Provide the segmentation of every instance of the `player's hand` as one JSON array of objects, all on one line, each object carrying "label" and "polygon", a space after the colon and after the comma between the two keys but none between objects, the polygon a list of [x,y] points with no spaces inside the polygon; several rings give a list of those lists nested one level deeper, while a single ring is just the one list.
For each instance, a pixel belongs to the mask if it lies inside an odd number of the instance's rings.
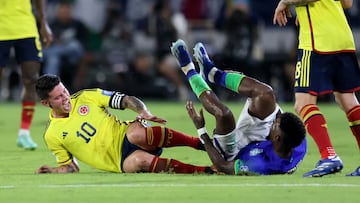
[{"label": "player's hand", "polygon": [[275,11],[273,19],[273,24],[278,24],[280,26],[286,26],[287,22],[288,22],[287,18],[290,17],[292,17],[290,10],[290,7],[285,4],[281,1],[280,1]]},{"label": "player's hand", "polygon": [[148,111],[144,111],[140,113],[136,118],[138,120],[145,120],[154,122],[164,124],[167,122],[166,120],[153,115]]},{"label": "player's hand", "polygon": [[53,40],[53,35],[51,30],[48,24],[47,23],[43,23],[45,24],[41,25],[40,32],[43,39],[43,41],[45,45],[46,48],[48,48],[52,42]]},{"label": "player's hand", "polygon": [[200,109],[199,114],[198,115],[192,101],[187,101],[186,106],[187,111],[189,116],[192,120],[196,128],[199,129],[205,126],[205,122],[203,114],[203,109]]},{"label": "player's hand", "polygon": [[35,171],[36,174],[45,173],[52,173],[53,172],[53,168],[49,166],[45,165],[41,166],[38,170]]}]

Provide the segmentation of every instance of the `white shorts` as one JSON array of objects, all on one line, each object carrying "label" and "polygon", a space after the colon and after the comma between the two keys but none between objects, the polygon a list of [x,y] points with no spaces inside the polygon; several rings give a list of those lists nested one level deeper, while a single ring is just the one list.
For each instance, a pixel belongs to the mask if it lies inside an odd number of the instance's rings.
[{"label": "white shorts", "polygon": [[276,115],[281,108],[276,103],[276,107],[273,113],[272,112],[269,116],[262,120],[256,117],[252,116],[248,113],[248,109],[252,99],[248,98],[244,106],[242,111],[239,116],[236,127],[233,131],[229,133],[224,135],[216,134],[213,135],[213,139],[214,145],[224,157],[226,161],[227,160],[234,160],[239,151],[250,143],[254,141],[265,141],[270,132],[270,130],[274,120],[276,119]]}]

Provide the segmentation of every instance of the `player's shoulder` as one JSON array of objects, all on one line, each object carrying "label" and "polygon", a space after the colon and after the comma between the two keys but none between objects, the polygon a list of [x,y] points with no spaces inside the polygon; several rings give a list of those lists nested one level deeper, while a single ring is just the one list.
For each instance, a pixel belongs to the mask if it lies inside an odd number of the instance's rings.
[{"label": "player's shoulder", "polygon": [[100,90],[102,89],[96,88],[90,88],[92,89],[87,89],[79,90],[79,91],[75,93],[70,96],[72,98],[70,99],[75,99],[81,96],[83,96],[95,94],[102,91]]}]

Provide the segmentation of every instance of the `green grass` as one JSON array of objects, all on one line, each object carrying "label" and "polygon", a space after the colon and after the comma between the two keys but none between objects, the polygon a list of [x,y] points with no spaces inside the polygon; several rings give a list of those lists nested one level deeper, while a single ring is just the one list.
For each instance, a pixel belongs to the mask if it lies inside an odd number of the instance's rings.
[{"label": "green grass", "polygon": [[[1,137],[0,146],[0,202],[77,202],[138,202],[156,203],[161,202],[262,202],[268,201],[275,202],[358,202],[358,192],[360,188],[359,178],[344,177],[346,173],[350,172],[360,165],[359,152],[355,141],[348,127],[344,114],[333,104],[319,104],[320,108],[326,116],[333,143],[345,166],[342,173],[327,176],[320,178],[302,178],[302,174],[313,168],[320,157],[312,139],[308,137],[309,148],[308,153],[296,173],[290,176],[286,175],[250,177],[242,177],[218,175],[140,174],[118,174],[99,171],[80,163],[81,172],[77,174],[47,174],[35,175],[34,171],[41,165],[46,164],[55,166],[56,162],[42,140],[42,135],[48,116],[48,109],[38,104],[32,127],[32,137],[40,145],[36,151],[25,151],[15,146],[20,117],[20,103],[0,103],[0,132]],[[150,101],[146,102],[152,113],[168,120],[167,126],[187,133],[195,135],[196,131],[185,110],[185,103],[173,103]],[[193,164],[209,165],[210,162],[205,152],[196,151],[186,147],[166,148],[162,156],[175,158]],[[120,118],[127,119],[135,118],[135,114],[129,111],[114,111]],[[228,103],[237,118],[243,103]],[[214,127],[214,120],[209,114],[205,114],[208,131]],[[292,104],[283,104],[284,110],[292,111]]]}]

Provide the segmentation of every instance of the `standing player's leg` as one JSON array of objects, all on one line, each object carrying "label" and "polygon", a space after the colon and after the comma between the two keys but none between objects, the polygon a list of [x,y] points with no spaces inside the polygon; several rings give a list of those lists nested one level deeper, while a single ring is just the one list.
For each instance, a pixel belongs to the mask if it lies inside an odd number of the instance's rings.
[{"label": "standing player's leg", "polygon": [[341,171],[343,167],[342,161],[341,160],[334,149],[328,132],[326,119],[316,104],[316,97],[305,93],[295,93],[295,110],[300,117],[303,121],[306,127],[308,133],[314,140],[317,146],[321,156],[321,160],[319,160],[314,169],[308,172],[303,175],[305,177],[320,177],[326,175],[335,173]]},{"label": "standing player's leg", "polygon": [[37,148],[37,144],[33,141],[30,135],[30,127],[32,122],[36,104],[35,82],[39,75],[40,63],[35,61],[33,62],[23,62],[21,65],[22,77],[23,85],[22,108],[20,128],[17,141],[17,145],[26,149],[33,150]]},{"label": "standing player's leg", "polygon": [[[316,144],[320,153],[321,158],[316,165],[314,169],[304,174],[303,177],[319,177],[330,174],[336,173],[342,170],[343,164],[340,158],[337,154],[332,144],[327,126],[327,121],[317,105],[317,96],[311,94],[308,92],[314,92],[319,93],[334,88],[330,85],[333,78],[329,77],[332,64],[339,64],[331,59],[329,56],[318,54],[311,51],[299,50],[298,57],[298,61],[296,66],[295,85],[295,103],[294,107],[296,112],[302,119],[306,127],[308,134],[312,137]],[[325,70],[329,72],[324,72],[324,67],[328,67]]]},{"label": "standing player's leg", "polygon": [[[357,142],[358,147],[360,150],[360,107],[359,102],[355,94],[355,90],[360,89],[360,71],[359,67],[358,60],[355,53],[345,53],[340,56],[344,66],[340,67],[337,66],[333,68],[340,70],[340,74],[336,74],[335,90],[346,90],[344,91],[338,91],[334,92],[335,99],[340,108],[344,111],[349,122],[349,126],[353,135]],[[360,176],[360,167],[357,167],[354,172],[346,175],[348,176]]]},{"label": "standing player's leg", "polygon": [[40,68],[40,63],[42,55],[41,52],[41,46],[38,38],[27,38],[25,39],[21,39],[16,41],[14,45],[17,62],[21,65],[21,69],[23,85],[22,108],[21,121],[18,139],[17,140],[17,146],[27,149],[33,150],[37,148],[37,144],[31,139],[30,132],[30,128],[32,121],[36,103],[36,99],[35,82],[39,76]]},{"label": "standing player's leg", "polygon": [[[352,93],[342,93],[336,92],[334,94],[337,102],[341,108],[346,114],[347,118],[349,122],[349,126],[357,142],[358,148],[359,150],[360,148],[360,106],[358,101],[354,92]],[[360,176],[360,166],[359,166],[351,173],[347,174],[347,176]]]},{"label": "standing player's leg", "polygon": [[235,126],[235,120],[233,115],[229,108],[220,102],[218,98],[203,79],[197,72],[191,58],[186,45],[183,40],[178,40],[172,45],[171,50],[172,54],[176,57],[182,71],[183,71],[187,78],[193,91],[196,95],[206,110],[215,117],[216,121],[216,127],[214,133],[219,134],[225,134],[229,133],[234,130]]}]

